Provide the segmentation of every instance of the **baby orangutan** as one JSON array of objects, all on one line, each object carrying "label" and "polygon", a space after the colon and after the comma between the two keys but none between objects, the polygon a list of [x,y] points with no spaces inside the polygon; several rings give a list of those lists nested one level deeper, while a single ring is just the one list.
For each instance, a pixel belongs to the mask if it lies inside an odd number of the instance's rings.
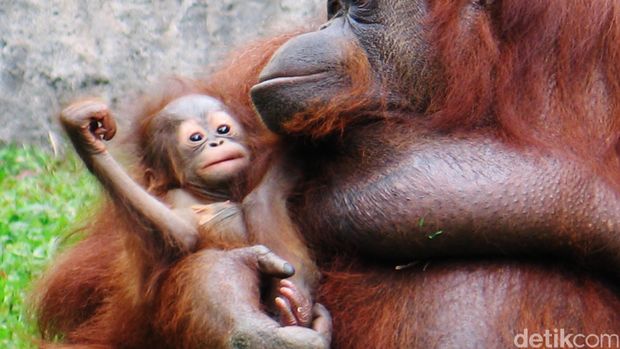
[{"label": "baby orangutan", "polygon": [[[145,188],[133,180],[109,153],[103,141],[113,139],[117,126],[106,104],[96,99],[85,100],[71,105],[61,112],[61,122],[76,150],[88,168],[98,179],[114,200],[119,202],[129,214],[136,216],[141,223],[149,224],[168,248],[178,250],[179,259],[185,253],[207,248],[227,249],[246,246],[252,243],[263,244],[287,259],[290,264],[285,266],[290,280],[280,280],[273,292],[278,297],[271,297],[270,308],[279,314],[281,324],[285,326],[312,326],[328,338],[331,330],[329,315],[320,304],[313,304],[311,297],[317,281],[317,270],[290,219],[267,219],[283,226],[270,226],[271,238],[266,231],[252,241],[245,223],[243,209],[249,215],[255,207],[261,214],[287,216],[285,198],[292,179],[283,173],[284,166],[278,161],[271,163],[263,180],[249,196],[254,198],[252,204],[244,205],[230,202],[232,190],[244,180],[253,156],[246,142],[246,134],[241,125],[217,99],[201,94],[188,94],[172,100],[154,115],[145,115],[138,121],[146,134],[145,141],[138,150],[147,169]],[[286,253],[285,248],[294,249],[293,253]]]}]

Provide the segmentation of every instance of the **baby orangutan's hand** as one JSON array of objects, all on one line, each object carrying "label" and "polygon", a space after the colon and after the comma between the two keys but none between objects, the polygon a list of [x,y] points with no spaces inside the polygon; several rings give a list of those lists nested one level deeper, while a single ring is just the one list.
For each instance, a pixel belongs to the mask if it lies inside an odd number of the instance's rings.
[{"label": "baby orangutan's hand", "polygon": [[87,156],[102,153],[106,151],[106,147],[102,140],[109,140],[113,138],[116,132],[116,122],[106,104],[98,99],[92,98],[71,104],[61,112],[60,119],[61,123],[74,143],[77,151]]},{"label": "baby orangutan's hand", "polygon": [[276,297],[274,302],[279,315],[281,324],[284,326],[297,326],[308,327],[311,325],[313,318],[313,305],[309,297],[298,289],[293,282],[285,279],[280,281],[279,288],[280,296]]}]

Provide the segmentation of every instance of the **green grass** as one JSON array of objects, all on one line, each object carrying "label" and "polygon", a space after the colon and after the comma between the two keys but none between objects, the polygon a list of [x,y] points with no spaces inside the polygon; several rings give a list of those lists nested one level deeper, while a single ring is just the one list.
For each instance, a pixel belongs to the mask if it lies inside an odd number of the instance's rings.
[{"label": "green grass", "polygon": [[72,153],[65,158],[60,159],[33,147],[0,146],[0,348],[34,348],[33,340],[36,331],[26,311],[26,301],[31,284],[41,273],[57,250],[58,246],[76,224],[79,216],[86,213],[85,207],[92,207],[98,191],[95,181]]}]

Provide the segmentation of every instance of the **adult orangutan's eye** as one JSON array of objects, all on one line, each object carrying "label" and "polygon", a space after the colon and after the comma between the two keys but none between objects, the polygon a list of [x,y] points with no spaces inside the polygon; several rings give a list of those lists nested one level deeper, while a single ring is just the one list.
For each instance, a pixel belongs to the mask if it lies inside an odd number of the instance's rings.
[{"label": "adult orangutan's eye", "polygon": [[230,126],[225,124],[218,126],[217,131],[218,134],[223,135],[228,134],[230,131]]},{"label": "adult orangutan's eye", "polygon": [[341,0],[329,0],[327,4],[328,21],[329,20],[338,15],[343,10],[343,6],[341,2]]},{"label": "adult orangutan's eye", "polygon": [[203,134],[199,132],[196,132],[191,135],[190,134],[189,140],[192,142],[199,142],[203,140],[204,139],[204,135]]},{"label": "adult orangutan's eye", "polygon": [[347,12],[349,18],[359,23],[366,24],[374,24],[377,20],[374,16],[377,10],[377,0],[350,0]]},{"label": "adult orangutan's eye", "polygon": [[348,0],[344,2],[346,2],[349,8],[354,7],[366,8],[371,7],[376,7],[376,0]]}]

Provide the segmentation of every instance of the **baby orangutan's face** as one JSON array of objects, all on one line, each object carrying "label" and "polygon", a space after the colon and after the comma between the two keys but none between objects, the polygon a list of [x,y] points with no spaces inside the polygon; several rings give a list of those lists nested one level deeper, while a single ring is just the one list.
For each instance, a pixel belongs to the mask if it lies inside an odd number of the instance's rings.
[{"label": "baby orangutan's face", "polygon": [[246,145],[246,136],[241,126],[224,108],[218,101],[211,97],[203,95],[190,95],[173,100],[163,111],[168,115],[173,115],[181,120],[176,134],[177,138],[178,152],[182,158],[187,179],[191,182],[199,181],[204,186],[210,189],[215,189],[229,185],[230,181],[247,169],[250,162],[250,153]]}]

